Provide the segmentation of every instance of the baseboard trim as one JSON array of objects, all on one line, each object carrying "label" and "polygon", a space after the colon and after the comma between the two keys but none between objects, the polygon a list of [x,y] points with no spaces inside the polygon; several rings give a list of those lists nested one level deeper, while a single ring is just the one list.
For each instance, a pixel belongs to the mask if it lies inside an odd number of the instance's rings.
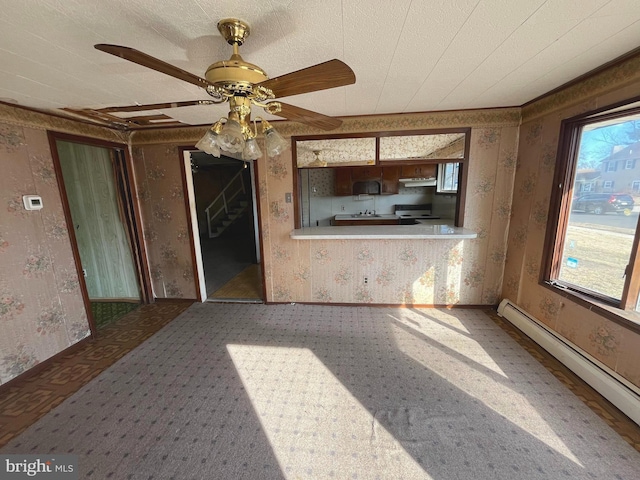
[{"label": "baseboard trim", "polygon": [[594,389],[613,404],[633,421],[640,426],[640,389],[595,358],[548,327],[543,323],[506,298],[500,304],[497,311],[498,315],[506,319]]},{"label": "baseboard trim", "polygon": [[72,354],[79,350],[87,344],[95,340],[90,336],[83,339],[50,357],[42,361],[30,369],[0,385],[0,396],[10,389],[25,381],[31,377],[38,374],[49,367],[54,363],[64,356]]},{"label": "baseboard trim", "polygon": [[154,301],[156,303],[184,303],[188,302],[189,303],[199,302],[201,301],[197,299],[179,298],[155,298]]},{"label": "baseboard trim", "polygon": [[372,303],[337,303],[315,302],[282,302],[264,301],[264,305],[283,305],[292,304],[328,306],[349,307],[359,307],[404,308],[410,309],[415,308],[425,308],[454,309],[470,309],[493,310],[497,309],[497,305],[458,304],[394,304]]}]

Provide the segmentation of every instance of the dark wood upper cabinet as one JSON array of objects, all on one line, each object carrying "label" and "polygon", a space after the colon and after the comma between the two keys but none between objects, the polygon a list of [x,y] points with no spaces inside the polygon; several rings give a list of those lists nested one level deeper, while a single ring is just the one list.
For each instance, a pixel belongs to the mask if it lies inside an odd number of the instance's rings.
[{"label": "dark wood upper cabinet", "polygon": [[344,167],[340,168],[335,168],[335,192],[336,196],[347,196],[352,195],[352,187],[351,168]]},{"label": "dark wood upper cabinet", "polygon": [[357,167],[351,168],[351,176],[352,180],[357,181],[380,181],[382,176],[382,168],[373,166],[367,166],[363,167]]},{"label": "dark wood upper cabinet", "polygon": [[429,178],[436,177],[437,169],[437,164],[417,164],[413,165],[403,165],[401,174],[400,178]]},{"label": "dark wood upper cabinet", "polygon": [[382,167],[382,187],[381,194],[397,194],[399,191],[399,181],[401,170],[401,166],[395,166],[391,167]]},{"label": "dark wood upper cabinet", "polygon": [[[344,196],[362,194],[366,193],[371,194],[394,194],[399,192],[399,180],[401,172],[401,166],[377,167],[365,166],[367,167],[341,167],[335,168],[335,192],[336,196]],[[371,188],[375,182],[379,187],[377,188]]]}]

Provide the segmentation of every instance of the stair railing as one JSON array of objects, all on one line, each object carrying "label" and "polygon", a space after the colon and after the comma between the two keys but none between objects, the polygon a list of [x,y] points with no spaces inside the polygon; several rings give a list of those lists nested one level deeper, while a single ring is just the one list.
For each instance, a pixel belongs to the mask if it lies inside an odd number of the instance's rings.
[{"label": "stair railing", "polygon": [[240,170],[229,182],[222,191],[211,203],[205,210],[207,221],[209,238],[213,238],[214,233],[212,227],[216,220],[220,217],[229,213],[229,205],[240,193],[245,194],[245,188],[244,183],[242,180],[242,176],[243,170]]}]

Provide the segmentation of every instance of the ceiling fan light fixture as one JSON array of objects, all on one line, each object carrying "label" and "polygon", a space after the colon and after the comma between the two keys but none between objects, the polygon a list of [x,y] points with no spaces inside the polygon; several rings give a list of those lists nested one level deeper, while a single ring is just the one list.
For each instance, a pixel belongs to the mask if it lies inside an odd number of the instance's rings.
[{"label": "ceiling fan light fixture", "polygon": [[204,152],[219,158],[221,154],[219,142],[219,134],[222,129],[224,124],[221,119],[210,127],[201,139],[196,143],[195,147]]},{"label": "ceiling fan light fixture", "polygon": [[262,120],[262,130],[265,137],[265,145],[268,156],[272,158],[280,154],[288,148],[289,148],[289,144],[266,120]]},{"label": "ceiling fan light fixture", "polygon": [[206,153],[214,156],[219,158],[221,154],[220,148],[216,140],[216,136],[209,129],[202,138],[196,143],[195,147],[200,150]]},{"label": "ceiling fan light fixture", "polygon": [[231,112],[227,121],[221,131],[218,137],[218,144],[222,150],[232,153],[240,153],[244,150],[245,144],[245,140],[242,127],[239,122],[239,115],[235,112]]},{"label": "ceiling fan light fixture", "polygon": [[245,145],[243,152],[243,160],[256,160],[262,156],[262,152],[255,138],[251,137],[246,140]]}]

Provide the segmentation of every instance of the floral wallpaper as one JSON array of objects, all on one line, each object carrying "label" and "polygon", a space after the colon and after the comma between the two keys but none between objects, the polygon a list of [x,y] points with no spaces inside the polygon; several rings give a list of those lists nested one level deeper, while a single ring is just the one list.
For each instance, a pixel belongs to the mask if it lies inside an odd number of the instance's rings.
[{"label": "floral wallpaper", "polygon": [[[0,178],[0,332],[0,383],[5,383],[41,362],[88,336],[90,332],[81,294],[46,132],[9,123],[0,123],[0,164],[3,174]],[[25,211],[22,201],[22,195],[35,194],[42,196],[43,210]]]},{"label": "floral wallpaper", "polygon": [[[464,241],[432,240],[372,240],[368,242],[341,240],[291,240],[289,234],[294,228],[293,205],[282,201],[286,193],[292,191],[293,171],[288,171],[286,176],[274,174],[270,164],[293,163],[289,151],[274,159],[261,159],[260,195],[263,235],[265,256],[264,260],[268,301],[281,302],[361,303],[380,304],[496,304],[500,300],[507,243],[506,234],[510,221],[513,182],[517,157],[518,125],[507,112],[504,116],[484,116],[485,124],[475,124],[472,129],[465,227],[479,232],[478,238]],[[373,127],[384,130],[404,129],[406,119],[402,116],[387,115],[383,126],[377,118],[368,126],[366,117],[359,120],[361,131],[373,131]],[[441,116],[442,126],[468,127],[470,124],[454,124],[459,114],[453,113],[448,116]]]},{"label": "floral wallpaper", "polygon": [[146,145],[132,148],[132,153],[143,224],[143,231],[150,270],[154,298],[179,298],[196,299],[197,295],[190,241],[188,233],[187,213],[185,205],[185,193],[183,189],[181,166],[182,158],[176,145]]},{"label": "floral wallpaper", "polygon": [[[605,73],[523,108],[525,119],[521,127],[509,235],[502,296],[511,300],[562,336],[599,360],[635,385],[640,386],[640,334],[615,323],[539,285],[542,258],[561,121],[580,113],[640,95],[640,73],[637,59],[629,61],[637,68],[629,70],[628,65],[619,65]],[[615,88],[621,84],[625,88]]]},{"label": "floral wallpaper", "polygon": [[311,190],[313,196],[320,197],[329,197],[335,195],[335,170],[331,169],[321,169],[311,169],[307,170],[309,178],[309,183]]},{"label": "floral wallpaper", "polygon": [[440,134],[391,136],[380,138],[380,160],[386,160],[416,158],[463,158],[464,154],[464,133],[452,133],[446,134],[442,133]]}]

